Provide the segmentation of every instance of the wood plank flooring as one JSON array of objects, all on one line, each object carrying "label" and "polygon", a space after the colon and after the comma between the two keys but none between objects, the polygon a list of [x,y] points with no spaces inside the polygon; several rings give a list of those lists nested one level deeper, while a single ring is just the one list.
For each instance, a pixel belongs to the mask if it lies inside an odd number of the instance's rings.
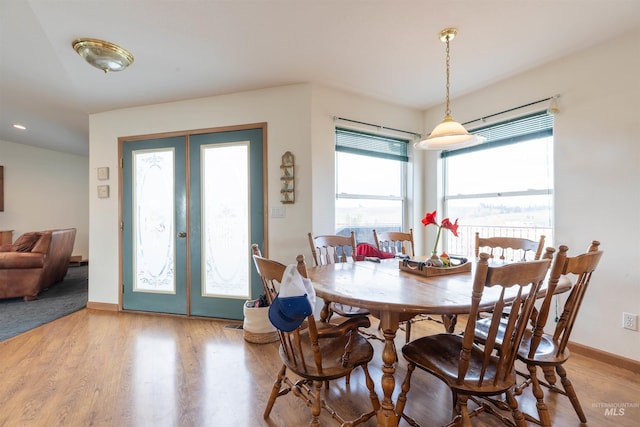
[{"label": "wood plank flooring", "polygon": [[[242,330],[228,327],[239,322],[98,311],[85,309],[1,343],[0,348],[0,426],[15,427],[90,426],[149,427],[272,426],[307,426],[309,421],[309,412],[299,399],[289,395],[277,399],[269,420],[263,420],[262,413],[280,363],[277,344],[251,344],[244,341]],[[640,374],[602,363],[574,353],[566,366],[591,426],[640,426]],[[447,388],[436,379],[422,372],[415,372],[405,411],[424,426],[443,425],[451,414],[451,397]],[[327,398],[337,410],[354,417],[368,409],[369,400],[361,371],[355,371],[348,387],[343,381],[332,382]],[[568,427],[581,425],[566,397],[546,391],[554,426]],[[372,341],[377,354],[370,367],[380,397],[381,356],[382,342]],[[412,336],[441,332],[442,326],[425,320],[414,325]],[[535,414],[535,404],[528,390],[519,398],[521,409]],[[499,426],[498,420],[486,414],[482,414],[473,421],[477,426]],[[395,397],[405,373],[406,362],[398,362]],[[606,413],[606,405],[626,406],[623,414]],[[323,426],[337,425],[326,413],[322,419]],[[401,347],[404,333],[399,333],[397,347]],[[365,426],[375,426],[375,420],[370,420]]]}]

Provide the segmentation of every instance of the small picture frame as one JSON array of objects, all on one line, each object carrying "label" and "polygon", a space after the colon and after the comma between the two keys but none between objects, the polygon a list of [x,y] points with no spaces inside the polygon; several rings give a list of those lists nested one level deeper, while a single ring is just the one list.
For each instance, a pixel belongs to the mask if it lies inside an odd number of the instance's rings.
[{"label": "small picture frame", "polygon": [[294,156],[289,150],[283,154],[281,161],[281,192],[281,203],[286,204],[291,204],[295,203],[295,196],[294,163]]},{"label": "small picture frame", "polygon": [[98,167],[97,170],[97,176],[98,180],[104,181],[109,179],[109,168],[107,167]]},{"label": "small picture frame", "polygon": [[100,185],[98,186],[97,187],[97,192],[98,198],[108,198],[109,196],[109,185]]}]

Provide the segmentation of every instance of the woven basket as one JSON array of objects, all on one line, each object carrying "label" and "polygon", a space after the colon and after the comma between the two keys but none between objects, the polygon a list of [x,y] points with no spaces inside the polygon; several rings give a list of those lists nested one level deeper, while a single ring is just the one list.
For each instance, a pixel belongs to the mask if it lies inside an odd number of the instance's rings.
[{"label": "woven basket", "polygon": [[252,302],[247,302],[243,308],[244,316],[243,332],[244,338],[247,342],[262,344],[274,342],[280,340],[277,331],[270,322],[268,318],[268,307],[257,307],[247,306]]},{"label": "woven basket", "polygon": [[277,331],[266,333],[259,333],[243,330],[244,336],[245,341],[252,343],[258,344],[262,344],[274,342],[279,340],[279,337]]}]

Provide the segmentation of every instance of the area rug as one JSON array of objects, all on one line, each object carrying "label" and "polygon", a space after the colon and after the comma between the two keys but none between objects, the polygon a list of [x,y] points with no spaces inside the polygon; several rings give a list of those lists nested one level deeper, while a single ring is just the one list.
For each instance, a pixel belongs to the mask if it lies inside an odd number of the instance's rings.
[{"label": "area rug", "polygon": [[24,332],[72,313],[86,307],[88,296],[88,266],[70,266],[64,280],[41,292],[37,300],[25,301],[21,298],[4,299],[0,300],[0,342]]}]

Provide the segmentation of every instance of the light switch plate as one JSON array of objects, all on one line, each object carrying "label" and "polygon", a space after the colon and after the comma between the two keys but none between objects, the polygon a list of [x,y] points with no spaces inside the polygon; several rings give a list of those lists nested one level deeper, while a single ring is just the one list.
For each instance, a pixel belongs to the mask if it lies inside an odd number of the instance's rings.
[{"label": "light switch plate", "polygon": [[109,186],[107,185],[98,185],[97,188],[98,198],[108,198],[109,196]]},{"label": "light switch plate", "polygon": [[271,208],[271,217],[274,218],[285,218],[286,216],[286,210],[285,206],[276,206]]}]

